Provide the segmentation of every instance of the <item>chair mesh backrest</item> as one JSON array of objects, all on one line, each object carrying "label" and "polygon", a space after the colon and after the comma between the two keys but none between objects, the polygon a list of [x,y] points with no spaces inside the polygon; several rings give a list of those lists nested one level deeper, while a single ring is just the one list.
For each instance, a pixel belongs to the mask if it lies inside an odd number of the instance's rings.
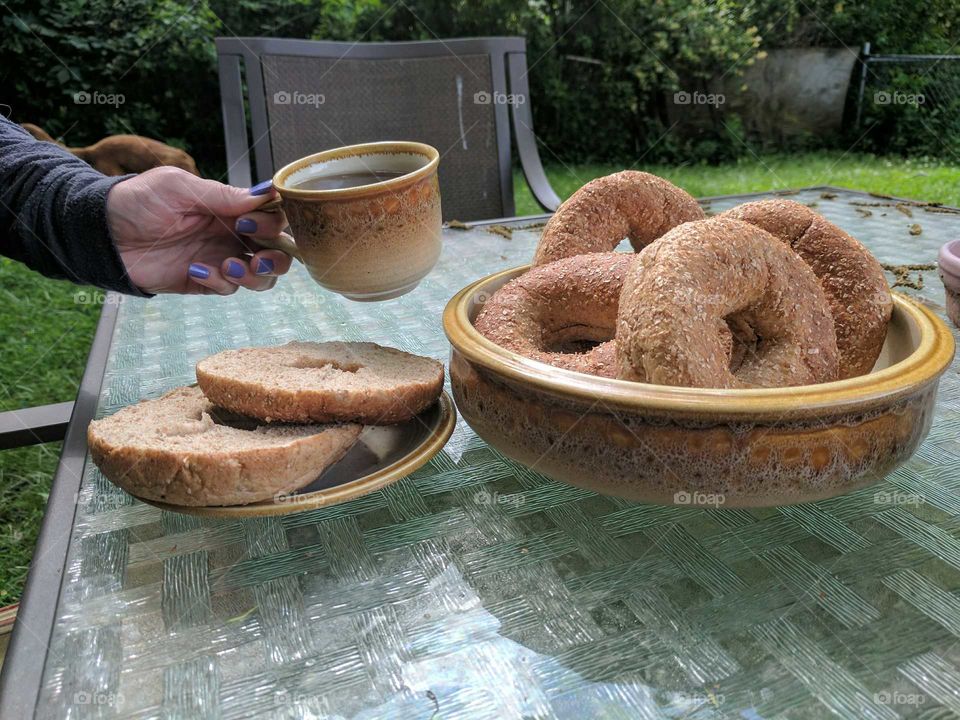
[{"label": "chair mesh backrest", "polygon": [[344,145],[381,140],[415,140],[435,146],[441,154],[439,175],[444,219],[469,220],[504,216],[499,167],[494,105],[475,101],[475,95],[493,89],[489,55],[446,56],[410,59],[345,59],[263,54],[261,58],[274,170],[307,154]]}]

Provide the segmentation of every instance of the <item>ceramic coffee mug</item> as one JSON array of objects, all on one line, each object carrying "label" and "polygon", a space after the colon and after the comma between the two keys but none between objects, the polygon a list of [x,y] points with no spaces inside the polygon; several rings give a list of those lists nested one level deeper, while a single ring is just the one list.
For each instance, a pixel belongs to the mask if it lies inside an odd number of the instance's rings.
[{"label": "ceramic coffee mug", "polygon": [[[353,300],[376,301],[397,297],[411,291],[435,265],[441,250],[442,219],[437,171],[440,153],[429,145],[413,142],[379,142],[344,147],[311,155],[282,167],[272,178],[294,237],[284,236],[269,245],[301,260],[317,284]],[[319,189],[315,186],[336,185],[338,179],[369,184]]]}]

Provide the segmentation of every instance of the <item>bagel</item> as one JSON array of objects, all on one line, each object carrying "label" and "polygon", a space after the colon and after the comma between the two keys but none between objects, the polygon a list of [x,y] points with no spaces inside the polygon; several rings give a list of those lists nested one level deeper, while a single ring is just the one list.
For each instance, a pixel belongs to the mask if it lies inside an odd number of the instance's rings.
[{"label": "bagel", "polygon": [[[827,382],[837,378],[838,354],[834,326],[827,298],[811,268],[778,239],[754,225],[729,218],[717,217],[676,227],[640,253],[624,280],[615,334],[619,378],[675,386],[723,388],[776,387]],[[731,366],[734,345],[747,346],[735,368]]]},{"label": "bagel", "polygon": [[847,378],[871,372],[882,349],[893,306],[890,290],[881,266],[874,256],[857,240],[806,206],[794,201],[775,199],[742,204],[724,212],[722,216],[747,222],[763,229],[785,242],[810,266],[825,292],[834,320],[839,359],[839,379]]},{"label": "bagel", "polygon": [[331,465],[341,459],[354,444],[363,429],[359,424],[327,425],[265,425],[214,406],[198,387],[181,387],[156,398],[125,407],[114,414],[89,423],[88,442],[92,459],[104,476],[129,493],[145,499],[186,506],[231,505],[261,501],[308,485]]},{"label": "bagel", "polygon": [[632,254],[608,252],[574,256],[534,268],[500,288],[484,305],[475,322],[476,330],[499,346],[525,356],[560,368],[607,377],[616,377],[615,350],[612,339],[616,323],[618,303],[625,274],[637,257]]},{"label": "bagel", "polygon": [[587,183],[561,204],[545,226],[535,253],[533,265],[538,266],[567,257],[588,253],[613,251],[624,238],[628,237],[634,249],[638,251],[674,227],[688,221],[702,219],[705,215],[696,200],[682,189],[659,177],[643,172],[626,170]]},{"label": "bagel", "polygon": [[444,376],[443,365],[435,360],[372,343],[371,342],[291,342],[281,346],[244,348],[224,351],[200,361],[196,367],[197,381],[206,396],[218,405],[232,411],[267,421],[304,422],[358,422],[371,425],[394,424],[410,419],[434,403],[442,391]]}]

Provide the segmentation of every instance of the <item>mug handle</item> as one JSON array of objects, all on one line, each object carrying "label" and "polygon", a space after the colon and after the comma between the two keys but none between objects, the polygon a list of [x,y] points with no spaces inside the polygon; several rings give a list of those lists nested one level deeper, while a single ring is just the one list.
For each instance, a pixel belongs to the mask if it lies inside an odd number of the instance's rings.
[{"label": "mug handle", "polygon": [[[284,252],[302,263],[303,261],[293,237],[282,231],[278,237],[270,239],[255,238],[245,236],[247,240],[267,249],[272,249]],[[278,197],[256,208],[255,212],[278,212],[282,207],[283,201],[281,197]]]}]

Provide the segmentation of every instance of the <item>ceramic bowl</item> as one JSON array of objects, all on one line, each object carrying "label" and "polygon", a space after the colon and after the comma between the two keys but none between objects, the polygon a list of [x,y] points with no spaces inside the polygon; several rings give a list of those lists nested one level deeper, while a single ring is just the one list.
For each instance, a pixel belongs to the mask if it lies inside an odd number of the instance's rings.
[{"label": "ceramic bowl", "polygon": [[824,384],[782,388],[735,390],[670,387],[605,378],[558,369],[501,348],[478,333],[472,324],[484,301],[509,280],[527,271],[523,266],[483,278],[462,289],[446,306],[442,322],[451,345],[450,375],[455,401],[464,419],[482,439],[511,458],[554,479],[605,494],[654,503],[739,507],[789,504],[826,498],[875,482],[906,460],[925,437],[931,424],[938,382],[954,356],[954,340],[946,325],[927,309],[896,293],[886,342],[874,370],[866,375]]}]

